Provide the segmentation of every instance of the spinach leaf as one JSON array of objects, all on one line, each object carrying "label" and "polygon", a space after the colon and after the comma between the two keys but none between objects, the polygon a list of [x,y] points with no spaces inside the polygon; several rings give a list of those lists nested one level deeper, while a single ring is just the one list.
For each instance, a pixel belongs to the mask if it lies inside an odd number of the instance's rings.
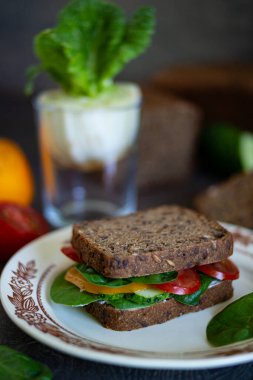
[{"label": "spinach leaf", "polygon": [[173,280],[177,278],[178,273],[175,271],[171,271],[173,272],[168,272],[157,274],[150,275],[137,277],[132,277],[131,280],[133,282],[149,284],[159,284],[168,282]]},{"label": "spinach leaf", "polygon": [[52,373],[50,369],[45,365],[37,361],[36,361],[24,354],[8,347],[0,344],[0,379],[17,380],[48,380],[52,379]]},{"label": "spinach leaf", "polygon": [[137,277],[123,278],[109,278],[105,277],[97,272],[93,269],[85,264],[76,264],[76,268],[83,277],[88,281],[94,284],[102,286],[115,287],[119,287],[128,284],[132,282],[150,284],[156,284],[165,283],[174,280],[177,276],[177,272],[174,271],[170,272],[163,273]]},{"label": "spinach leaf", "polygon": [[224,309],[211,319],[211,320],[208,324],[206,332],[207,338],[210,344],[214,346],[220,346],[229,344],[245,340],[253,337],[253,293],[249,293],[228,305]]},{"label": "spinach leaf", "polygon": [[154,30],[154,9],[148,7],[140,8],[129,21],[120,6],[101,0],[71,0],[59,14],[58,21],[56,27],[42,31],[35,38],[34,45],[35,53],[40,61],[39,69],[33,67],[28,73],[26,90],[31,93],[35,77],[41,72],[46,71],[52,78],[58,82],[65,91],[72,95],[82,95],[95,96],[111,85],[113,79],[129,61],[135,58],[148,47]]},{"label": "spinach leaf", "polygon": [[100,295],[88,293],[84,291],[80,291],[78,287],[65,280],[64,277],[66,272],[59,274],[54,281],[51,287],[50,292],[50,296],[52,300],[56,303],[62,304],[64,305],[77,307],[80,306],[84,306],[90,303],[94,302],[103,298]]},{"label": "spinach leaf", "polygon": [[94,284],[102,286],[114,287],[118,287],[129,284],[131,281],[128,279],[120,279],[122,278],[117,279],[109,278],[103,276],[90,267],[84,264],[78,264],[77,263],[76,268],[81,275],[88,281]]},{"label": "spinach leaf", "polygon": [[198,273],[200,277],[201,282],[201,286],[200,287],[197,291],[192,294],[186,295],[172,295],[176,301],[177,301],[190,306],[195,306],[199,304],[200,299],[202,295],[208,288],[211,283],[218,283],[219,281],[207,275],[200,273]]}]

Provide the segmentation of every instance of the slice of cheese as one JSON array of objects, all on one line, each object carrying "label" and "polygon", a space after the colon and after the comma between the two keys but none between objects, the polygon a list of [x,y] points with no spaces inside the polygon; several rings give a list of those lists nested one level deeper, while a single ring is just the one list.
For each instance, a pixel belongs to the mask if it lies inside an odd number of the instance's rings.
[{"label": "slice of cheese", "polygon": [[149,289],[153,289],[154,287],[152,285],[148,284],[136,283],[132,283],[125,285],[117,287],[112,287],[96,285],[86,280],[78,271],[75,267],[71,267],[67,272],[65,276],[65,280],[70,282],[78,287],[82,291],[86,291],[90,293],[97,294],[113,294],[128,293],[132,293],[140,290]]}]

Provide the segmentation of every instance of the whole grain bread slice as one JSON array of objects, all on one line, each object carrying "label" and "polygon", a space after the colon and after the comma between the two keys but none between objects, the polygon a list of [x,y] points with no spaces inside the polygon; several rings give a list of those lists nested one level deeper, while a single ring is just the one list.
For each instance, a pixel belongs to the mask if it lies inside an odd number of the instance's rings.
[{"label": "whole grain bread slice", "polygon": [[200,302],[197,306],[189,306],[178,302],[172,298],[166,300],[153,305],[146,308],[130,310],[122,310],[116,309],[109,305],[96,302],[85,306],[85,310],[96,318],[104,327],[119,331],[128,331],[166,322],[172,319],[191,312],[196,312],[207,308],[224,301],[232,297],[233,290],[231,281],[222,281],[222,282],[208,289],[201,297]]},{"label": "whole grain bread slice", "polygon": [[204,214],[208,217],[213,219],[235,224],[249,228],[253,228],[253,171],[248,172],[242,172],[234,175],[222,182],[207,188],[196,197],[194,201],[194,205],[196,209]]},{"label": "whole grain bread slice", "polygon": [[210,220],[192,210],[175,205],[159,207],[142,211],[126,216],[108,219],[78,223],[73,226],[72,245],[78,252],[83,262],[87,264],[100,273],[107,277],[116,278],[125,278],[133,276],[140,276],[189,268],[199,264],[206,264],[222,260],[233,253],[233,242],[232,235],[216,222]]}]

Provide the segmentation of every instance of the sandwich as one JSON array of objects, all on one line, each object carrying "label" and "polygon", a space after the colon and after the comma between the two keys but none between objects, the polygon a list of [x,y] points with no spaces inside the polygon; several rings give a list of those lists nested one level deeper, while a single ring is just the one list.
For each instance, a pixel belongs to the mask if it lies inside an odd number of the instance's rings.
[{"label": "sandwich", "polygon": [[239,270],[229,258],[233,252],[233,239],[231,234],[219,224],[192,210],[174,205],[154,208],[119,217],[77,223],[73,226],[71,246],[62,247],[62,252],[74,260],[74,264],[54,280],[51,289],[51,298],[53,302],[74,307],[81,307],[107,328],[120,331],[127,331],[162,323],[187,313],[199,311],[229,299],[233,293],[232,281],[239,277]]}]

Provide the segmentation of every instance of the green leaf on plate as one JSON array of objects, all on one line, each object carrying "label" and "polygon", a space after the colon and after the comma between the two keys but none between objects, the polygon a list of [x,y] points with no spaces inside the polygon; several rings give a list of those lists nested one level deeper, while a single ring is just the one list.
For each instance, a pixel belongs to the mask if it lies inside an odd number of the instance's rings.
[{"label": "green leaf on plate", "polygon": [[0,345],[0,379],[5,380],[48,380],[52,379],[52,373],[50,369],[45,365],[39,362],[34,360],[28,356],[22,353],[8,347],[4,345]]},{"label": "green leaf on plate", "polygon": [[208,324],[206,332],[209,343],[214,346],[221,346],[241,341],[248,339],[253,338],[253,293],[249,293],[228,305],[224,309],[211,319],[211,320]]}]

